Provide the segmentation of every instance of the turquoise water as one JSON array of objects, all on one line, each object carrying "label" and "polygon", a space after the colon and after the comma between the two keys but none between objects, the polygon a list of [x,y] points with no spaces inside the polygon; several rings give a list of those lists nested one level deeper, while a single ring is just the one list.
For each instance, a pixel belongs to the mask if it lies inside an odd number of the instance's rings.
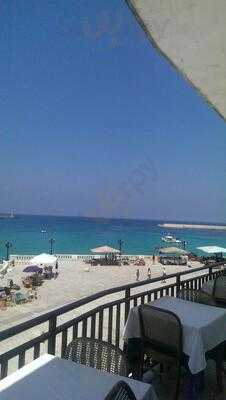
[{"label": "turquoise water", "polygon": [[[124,240],[123,251],[129,254],[149,254],[153,252],[155,248],[164,244],[161,241],[161,236],[169,232],[174,235],[188,242],[187,248],[198,253],[195,247],[206,245],[217,245],[226,247],[226,232],[214,231],[192,230],[164,230],[157,225],[164,221],[100,219],[73,217],[35,216],[17,216],[13,219],[0,219],[0,258],[5,257],[5,243],[7,240],[11,241],[13,246],[9,251],[13,254],[36,254],[49,251],[49,238],[55,238],[54,253],[60,253],[89,254],[91,248],[106,244],[114,247],[118,247],[117,241],[120,239]],[[42,233],[41,230],[46,230],[46,233]]]}]

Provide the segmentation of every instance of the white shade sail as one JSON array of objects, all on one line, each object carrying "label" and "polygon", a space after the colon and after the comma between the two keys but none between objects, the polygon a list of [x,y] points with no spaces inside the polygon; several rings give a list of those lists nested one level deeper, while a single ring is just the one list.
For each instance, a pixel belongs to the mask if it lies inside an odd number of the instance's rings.
[{"label": "white shade sail", "polygon": [[54,256],[49,254],[43,253],[37,256],[36,256],[29,261],[30,264],[33,265],[49,265],[54,266],[56,263],[57,259],[58,258]]},{"label": "white shade sail", "polygon": [[226,253],[226,248],[224,248],[217,246],[204,246],[202,247],[198,247],[196,248],[202,251],[210,254],[225,253]]},{"label": "white shade sail", "polygon": [[193,87],[197,89],[222,117],[226,120],[226,0],[220,0],[127,0],[128,5],[132,10],[140,24],[153,44],[187,80]]}]

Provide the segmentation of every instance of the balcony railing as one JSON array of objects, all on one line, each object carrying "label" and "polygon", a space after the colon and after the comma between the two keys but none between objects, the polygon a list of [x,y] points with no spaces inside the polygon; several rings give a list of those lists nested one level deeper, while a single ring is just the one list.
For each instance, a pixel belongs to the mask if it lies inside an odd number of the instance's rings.
[{"label": "balcony railing", "polygon": [[156,299],[166,295],[173,296],[177,296],[178,291],[184,288],[200,289],[203,283],[213,279],[217,276],[222,273],[221,268],[214,269],[220,265],[216,265],[209,267],[203,267],[168,275],[163,285],[161,277],[156,278],[130,284],[102,291],[77,301],[72,302],[56,309],[50,311],[6,329],[0,332],[0,353],[1,379],[5,377],[10,373],[15,370],[22,367],[27,363],[37,358],[42,354],[47,352],[54,355],[62,356],[69,342],[78,336],[85,336],[104,340],[122,347],[122,333],[130,308]]}]

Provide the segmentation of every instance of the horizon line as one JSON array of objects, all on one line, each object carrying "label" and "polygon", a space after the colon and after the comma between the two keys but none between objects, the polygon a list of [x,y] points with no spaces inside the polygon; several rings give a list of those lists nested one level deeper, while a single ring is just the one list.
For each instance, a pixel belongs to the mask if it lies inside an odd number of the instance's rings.
[{"label": "horizon line", "polygon": [[[13,213],[14,217],[18,216],[31,217],[46,217],[67,218],[94,219],[103,220],[115,220],[136,221],[154,221],[158,222],[175,223],[183,223],[204,224],[217,224],[222,225],[226,224],[226,220],[225,222],[211,221],[204,221],[200,220],[196,221],[189,219],[163,219],[147,217],[131,217],[127,218],[123,217],[117,217],[99,216],[77,215],[69,215],[45,214],[33,213],[35,214],[27,213],[29,214],[19,213]],[[0,215],[3,214],[9,214],[10,216],[10,213],[0,213]]]}]

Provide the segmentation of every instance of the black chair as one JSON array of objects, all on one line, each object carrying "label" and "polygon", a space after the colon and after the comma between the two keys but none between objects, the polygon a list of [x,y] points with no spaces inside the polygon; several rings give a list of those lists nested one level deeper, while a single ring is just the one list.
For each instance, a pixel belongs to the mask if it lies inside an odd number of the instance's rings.
[{"label": "black chair", "polygon": [[130,338],[124,342],[123,352],[125,354],[130,367],[130,370],[132,378],[138,380],[142,380],[143,370],[144,370],[143,365],[143,349],[142,342],[141,338]]},{"label": "black chair", "polygon": [[215,278],[213,287],[213,291],[212,295],[205,293],[201,290],[184,288],[179,291],[177,295],[177,297],[182,299],[185,300],[199,303],[214,306],[226,308],[226,275],[222,275]]},{"label": "black chair", "polygon": [[183,288],[177,293],[177,297],[183,300],[200,303],[201,304],[203,304],[215,306],[216,304],[214,299],[213,296],[210,295],[201,291],[201,290],[185,288]]},{"label": "black chair", "polygon": [[63,357],[69,360],[91,367],[96,368],[100,370],[112,373],[122,376],[128,377],[130,372],[129,365],[127,359],[125,355],[120,349],[113,345],[106,342],[95,339],[84,337],[80,337],[73,340],[67,347],[65,353]]},{"label": "black chair", "polygon": [[226,307],[226,276],[224,275],[220,276],[219,276],[215,279],[213,289],[213,298],[217,306],[219,306]]},{"label": "black chair", "polygon": [[136,400],[136,399],[135,395],[130,387],[127,383],[123,381],[120,381],[116,383],[107,395],[104,400]]},{"label": "black chair", "polygon": [[170,366],[174,365],[177,369],[176,386],[174,399],[178,399],[180,386],[181,368],[184,363],[182,335],[182,326],[179,318],[172,312],[148,305],[142,305],[138,307],[139,314],[142,340],[143,344],[143,356],[150,357],[153,363],[159,362],[162,365]]}]

